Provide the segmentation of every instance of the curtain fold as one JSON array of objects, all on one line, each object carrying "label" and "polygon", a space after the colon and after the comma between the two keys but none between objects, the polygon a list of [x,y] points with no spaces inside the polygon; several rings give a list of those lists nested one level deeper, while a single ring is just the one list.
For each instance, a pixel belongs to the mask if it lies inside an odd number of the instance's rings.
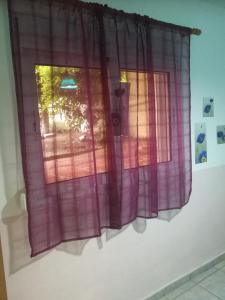
[{"label": "curtain fold", "polygon": [[29,237],[33,256],[53,247],[64,241],[83,239],[100,236],[102,228],[120,228],[139,217],[154,218],[162,211],[182,208],[188,202],[191,190],[190,101],[190,29],[161,22],[134,14],[129,14],[96,4],[86,3],[80,1],[12,0],[9,3],[12,49],[15,71],[23,163],[29,218]]}]

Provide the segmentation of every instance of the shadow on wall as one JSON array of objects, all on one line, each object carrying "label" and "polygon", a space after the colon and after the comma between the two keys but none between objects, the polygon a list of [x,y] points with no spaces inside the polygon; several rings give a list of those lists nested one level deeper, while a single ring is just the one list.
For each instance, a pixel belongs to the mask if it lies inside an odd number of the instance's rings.
[{"label": "shadow on wall", "polygon": [[[48,251],[33,258],[30,257],[31,250],[30,248],[28,232],[28,217],[26,212],[24,211],[21,215],[13,217],[5,218],[3,221],[7,228],[7,233],[9,245],[9,259],[10,273],[12,274],[18,271],[24,267],[42,258],[48,254],[53,250]],[[85,246],[90,239],[83,240],[66,242],[61,244],[54,249],[65,252],[74,255],[81,255],[83,251]],[[125,226],[120,230],[105,230],[106,242],[116,236],[127,228],[129,226]],[[95,238],[97,245],[99,249],[103,248],[103,237]],[[146,223],[145,220],[141,220],[145,222],[141,224],[142,229],[146,227]]]},{"label": "shadow on wall", "polygon": [[[9,258],[10,274],[16,273],[16,272],[30,264],[40,259],[49,254],[52,250],[48,251],[33,258],[30,257],[31,250],[30,247],[28,233],[28,219],[27,212],[24,212],[17,216],[2,219],[7,228],[7,233],[9,245]],[[54,248],[58,251],[62,251],[74,255],[81,255],[83,251],[85,246],[90,239],[85,240],[65,242]],[[102,231],[103,235],[98,238],[94,238],[97,243],[98,248],[101,249],[103,248],[103,237],[106,242],[110,240],[120,234],[131,225],[127,225],[119,230],[105,229]],[[142,233],[146,230],[147,224],[147,219],[137,218],[132,224],[134,230],[138,233]],[[159,219],[170,221],[180,210],[160,212]]]}]

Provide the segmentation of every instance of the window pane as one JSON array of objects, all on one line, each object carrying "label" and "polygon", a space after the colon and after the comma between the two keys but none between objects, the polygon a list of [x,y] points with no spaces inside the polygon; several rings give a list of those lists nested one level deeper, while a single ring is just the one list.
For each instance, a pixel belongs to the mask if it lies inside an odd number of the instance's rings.
[{"label": "window pane", "polygon": [[105,157],[106,153],[105,140],[105,122],[103,108],[101,80],[101,74],[99,69],[90,69],[86,72],[80,68],[74,68],[36,65],[35,69],[39,99],[39,111],[43,154],[46,183],[52,183],[58,181],[68,180],[79,177],[93,175],[96,167],[96,173],[105,172],[107,168]]},{"label": "window pane", "polygon": [[128,102],[128,117],[123,116],[124,112],[122,112],[122,123],[124,127],[127,119],[127,125],[128,129],[126,134],[123,137],[123,146],[124,168],[131,168],[137,166],[143,166],[151,164],[151,154],[149,151],[149,142],[152,135],[156,136],[157,161],[158,163],[170,161],[170,113],[169,104],[168,81],[168,73],[154,73],[155,115],[156,124],[152,127],[151,123],[149,110],[148,83],[148,74],[144,72],[128,71],[121,71],[120,81],[122,86],[125,91],[122,101],[125,103]]},{"label": "window pane", "polygon": [[169,77],[168,73],[155,73],[154,76],[155,98],[156,112],[156,128],[157,146],[158,162],[166,162],[171,160],[170,129],[170,114],[169,91],[168,87],[169,83]]}]

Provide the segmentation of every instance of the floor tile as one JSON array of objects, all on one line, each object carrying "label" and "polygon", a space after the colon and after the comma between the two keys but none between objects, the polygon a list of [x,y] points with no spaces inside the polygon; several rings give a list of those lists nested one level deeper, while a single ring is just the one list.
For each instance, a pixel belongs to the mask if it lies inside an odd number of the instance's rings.
[{"label": "floor tile", "polygon": [[214,273],[218,271],[219,270],[214,267],[211,268],[203,272],[196,275],[191,276],[191,280],[195,282],[195,283],[199,283],[200,282]]},{"label": "floor tile", "polygon": [[165,288],[170,291],[160,298],[156,299],[163,300],[225,300],[225,261],[223,261],[218,264],[205,271],[200,273],[196,275],[190,275],[191,280],[185,281],[183,279],[183,284],[171,290],[171,289],[174,284],[169,288]]},{"label": "floor tile", "polygon": [[181,286],[166,294],[166,297],[170,300],[175,299],[175,298],[191,288],[196,284],[190,280],[185,283],[181,285]]},{"label": "floor tile", "polygon": [[203,288],[197,285],[175,299],[178,300],[218,300],[218,298]]},{"label": "floor tile", "polygon": [[199,285],[203,287],[217,296],[221,299],[223,299],[225,300],[225,273],[221,271],[217,271],[217,272],[208,277],[199,283]]}]

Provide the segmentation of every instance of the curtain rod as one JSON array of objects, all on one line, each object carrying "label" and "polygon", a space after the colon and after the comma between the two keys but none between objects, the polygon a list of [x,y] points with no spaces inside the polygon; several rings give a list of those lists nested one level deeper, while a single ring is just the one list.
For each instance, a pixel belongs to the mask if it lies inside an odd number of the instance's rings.
[{"label": "curtain rod", "polygon": [[[136,18],[140,20],[150,21],[150,22],[173,27],[175,28],[179,28],[185,30],[191,34],[199,36],[202,32],[201,29],[196,28],[192,28],[171,23],[157,20],[145,15],[144,16],[136,13],[132,13],[124,12],[123,10],[119,10],[111,7],[106,4],[102,4],[94,2],[88,2],[80,0],[48,0],[51,2],[58,2],[63,4],[61,5],[66,5],[66,3],[65,2],[73,4],[71,5],[76,5],[79,7],[90,8],[91,7],[101,11],[106,11],[114,15],[125,15]],[[43,0],[41,1],[45,1],[47,0]],[[32,1],[34,0],[29,0]]]},{"label": "curtain rod", "polygon": [[92,2],[84,2],[81,0],[74,0],[80,3],[91,5],[95,5],[96,7],[100,7],[101,9],[105,8],[107,10],[115,13],[133,16],[137,17],[139,19],[146,19],[150,21],[150,20],[156,23],[167,25],[169,25],[173,27],[182,28],[185,30],[188,30],[191,34],[199,36],[202,32],[201,29],[197,28],[193,28],[187,27],[165,22],[157,20],[145,15],[144,16],[139,14],[133,13],[124,12],[123,10],[118,10],[114,8],[108,6],[107,4],[103,5],[98,3]]}]

